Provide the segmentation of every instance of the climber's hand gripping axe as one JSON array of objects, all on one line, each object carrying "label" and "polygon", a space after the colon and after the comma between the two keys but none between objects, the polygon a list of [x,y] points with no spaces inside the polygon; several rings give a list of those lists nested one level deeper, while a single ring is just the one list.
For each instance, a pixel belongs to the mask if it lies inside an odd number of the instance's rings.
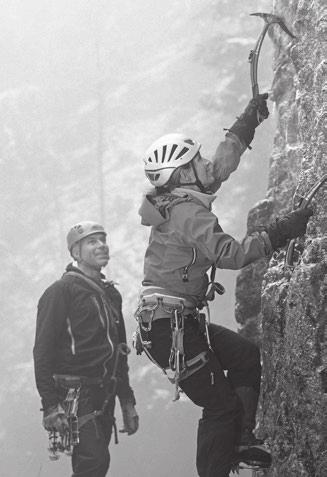
[{"label": "climber's hand gripping axe", "polygon": [[[252,91],[253,98],[257,97],[259,93],[258,79],[257,77],[258,65],[258,61],[261,48],[264,38],[271,24],[278,24],[290,37],[295,38],[295,37],[286,26],[282,18],[276,15],[267,13],[258,13],[252,13],[251,16],[258,16],[264,19],[264,26],[262,31],[259,36],[254,49],[250,51],[249,57],[250,67],[250,75],[251,79]],[[265,118],[259,113],[261,112],[257,111],[257,118],[259,125]]]}]

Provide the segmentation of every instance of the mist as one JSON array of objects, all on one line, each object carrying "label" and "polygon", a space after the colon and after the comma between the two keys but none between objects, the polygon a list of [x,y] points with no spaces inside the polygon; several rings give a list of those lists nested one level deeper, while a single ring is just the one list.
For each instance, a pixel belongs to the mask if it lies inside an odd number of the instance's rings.
[{"label": "mist", "polygon": [[[35,387],[32,357],[37,302],[46,287],[60,277],[70,260],[65,241],[66,234],[71,225],[82,220],[101,221],[108,231],[111,258],[105,273],[116,282],[122,295],[129,345],[136,324],[133,315],[142,278],[142,263],[149,232],[140,222],[137,211],[144,193],[148,188],[143,171],[142,154],[149,144],[162,135],[172,132],[184,132],[201,142],[203,155],[210,158],[229,127],[244,108],[251,97],[248,55],[262,29],[261,20],[248,15],[256,11],[272,11],[271,1],[152,0],[88,1],[13,0],[1,2],[0,55],[1,63],[0,88],[0,146],[1,216],[0,254],[3,264],[1,278],[1,330],[0,447],[1,451],[0,474],[7,477],[23,477],[70,475],[70,458],[62,456],[58,462],[49,462],[47,435],[41,424],[40,400]],[[132,352],[129,359],[131,384],[135,391],[141,430],[134,436],[121,435],[119,445],[110,445],[112,463],[108,474],[113,477],[150,476],[195,477],[196,427],[202,411],[183,397],[179,403],[172,403],[173,389],[162,374],[144,356],[138,357]],[[252,150],[244,153],[240,167],[218,192],[214,209],[224,230],[239,240],[245,235],[248,210],[266,195],[269,154],[273,145],[274,124],[273,103],[269,101],[270,117],[257,131]],[[234,288],[237,272],[221,271],[216,276],[228,291],[211,306],[212,321],[237,330],[234,314]],[[260,57],[259,76],[261,91],[269,91],[273,76],[271,50],[268,39]],[[121,427],[120,410],[116,417]]]}]

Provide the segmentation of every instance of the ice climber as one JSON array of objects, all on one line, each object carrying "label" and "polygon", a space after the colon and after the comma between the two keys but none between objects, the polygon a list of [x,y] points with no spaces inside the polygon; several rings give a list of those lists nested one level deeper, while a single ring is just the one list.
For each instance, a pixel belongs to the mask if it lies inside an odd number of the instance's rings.
[{"label": "ice climber", "polygon": [[[297,210],[281,217],[239,242],[223,231],[211,209],[217,191],[221,185],[238,166],[241,155],[252,140],[258,123],[257,112],[267,118],[266,94],[251,100],[243,113],[229,129],[211,161],[202,157],[199,142],[181,134],[170,134],[162,137],[151,145],[144,155],[145,173],[154,189],[146,194],[140,209],[142,224],[152,228],[144,261],[144,277],[136,316],[138,323],[136,341],[137,353],[144,351],[148,357],[168,374],[173,373],[170,379],[176,386],[176,399],[180,388],[196,405],[204,408],[198,425],[196,465],[200,477],[227,477],[234,463],[243,460],[266,467],[270,465],[270,454],[253,433],[260,388],[261,369],[259,350],[255,344],[236,333],[216,324],[208,324],[203,311],[214,290],[220,291],[214,280],[214,268],[237,270],[263,257],[269,258],[274,250],[284,246],[287,240],[304,234],[311,210]],[[211,267],[211,279],[206,275]]]},{"label": "ice climber", "polygon": [[119,399],[123,417],[124,431],[130,435],[138,430],[138,418],[135,408],[135,397],[129,383],[125,326],[121,308],[122,300],[120,293],[109,280],[100,272],[107,264],[110,256],[104,228],[97,223],[86,221],[73,226],[67,236],[68,248],[76,264],[69,264],[62,277],[48,288],[39,300],[34,351],[35,375],[37,388],[41,397],[43,410],[43,424],[50,434],[50,449],[53,458],[57,458],[57,451],[72,452],[73,477],[104,477],[109,467],[110,457],[108,448],[113,427],[116,431],[114,415],[115,399],[117,394]]}]

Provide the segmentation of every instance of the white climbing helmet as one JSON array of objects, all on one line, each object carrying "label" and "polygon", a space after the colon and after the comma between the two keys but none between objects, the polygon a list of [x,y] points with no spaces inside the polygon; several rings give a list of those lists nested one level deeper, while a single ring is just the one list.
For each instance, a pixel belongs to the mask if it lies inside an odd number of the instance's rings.
[{"label": "white climbing helmet", "polygon": [[200,149],[201,144],[191,139],[187,136],[182,134],[170,134],[163,136],[153,143],[147,150],[144,157],[145,167],[145,173],[151,184],[156,187],[160,187],[166,184],[175,169],[192,161]]}]

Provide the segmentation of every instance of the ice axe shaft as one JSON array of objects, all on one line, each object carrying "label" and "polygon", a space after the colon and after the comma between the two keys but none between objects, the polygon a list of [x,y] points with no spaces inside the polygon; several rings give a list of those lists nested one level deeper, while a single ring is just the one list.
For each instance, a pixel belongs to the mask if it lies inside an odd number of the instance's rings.
[{"label": "ice axe shaft", "polygon": [[[253,16],[258,16],[264,19],[264,26],[259,36],[254,49],[250,51],[249,57],[250,67],[250,72],[252,91],[253,98],[259,95],[258,76],[258,61],[263,41],[268,30],[271,24],[278,24],[291,38],[295,38],[295,37],[286,26],[282,18],[276,15],[267,13],[262,13],[259,12],[250,14]],[[264,119],[258,111],[258,122],[260,123]]]}]

